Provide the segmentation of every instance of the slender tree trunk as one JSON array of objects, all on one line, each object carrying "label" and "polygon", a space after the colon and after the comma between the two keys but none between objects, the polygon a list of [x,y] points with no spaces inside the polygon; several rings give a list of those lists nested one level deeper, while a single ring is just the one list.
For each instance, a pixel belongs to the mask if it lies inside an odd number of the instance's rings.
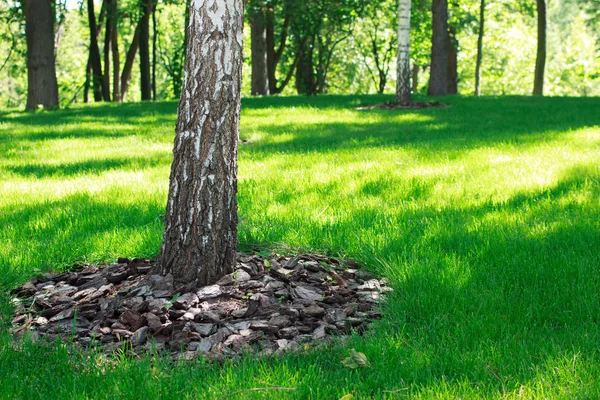
[{"label": "slender tree trunk", "polygon": [[397,68],[396,103],[407,105],[412,103],[411,87],[410,82],[410,28],[411,6],[411,0],[399,0],[398,17],[399,21],[398,26],[398,45]]},{"label": "slender tree trunk", "polygon": [[153,28],[152,49],[152,101],[156,101],[157,96],[156,95],[156,77],[157,55],[157,37],[156,14],[156,7],[153,7],[152,12],[152,24]]},{"label": "slender tree trunk", "polygon": [[112,12],[113,4],[112,0],[104,0],[104,5],[105,5],[107,14],[105,26],[105,38],[103,51],[104,55],[104,64],[103,83],[103,87],[107,88],[108,92],[108,101],[110,101],[110,81],[111,77],[110,70],[110,62],[112,31]]},{"label": "slender tree trunk", "polygon": [[412,93],[417,93],[418,91],[419,79],[420,67],[418,64],[414,64],[412,70]]},{"label": "slender tree trunk", "polygon": [[90,58],[92,73],[92,84],[95,101],[101,101],[103,100],[108,101],[108,87],[104,85],[100,55],[97,37],[98,33],[97,30],[95,13],[93,0],[87,0],[89,25],[90,31]]},{"label": "slender tree trunk", "polygon": [[58,88],[56,76],[54,45],[54,23],[53,0],[24,0],[24,5],[26,29],[27,55],[28,87],[26,109],[31,110],[36,110],[39,104],[46,109],[53,109],[59,106]]},{"label": "slender tree trunk", "polygon": [[241,80],[241,70],[243,58],[243,0],[207,0],[198,7],[199,2],[192,2],[184,85],[178,115],[163,240],[158,266],[159,272],[163,274],[172,273],[178,282],[185,283],[191,288],[211,284],[233,270],[237,243],[237,145],[239,137],[239,123]]},{"label": "slender tree trunk", "polygon": [[432,47],[428,95],[433,96],[442,96],[447,94],[447,29],[448,7],[447,0],[432,0]]},{"label": "slender tree trunk", "polygon": [[86,66],[86,70],[84,88],[83,99],[84,103],[89,103],[89,92],[91,84],[91,67],[90,56],[88,53],[88,58]]},{"label": "slender tree trunk", "polygon": [[113,102],[121,102],[121,90],[120,83],[121,79],[120,74],[120,55],[118,43],[118,0],[113,0],[112,4],[113,8],[111,17],[112,21],[112,36],[111,40],[113,63]]},{"label": "slender tree trunk", "polygon": [[449,26],[448,28],[447,41],[448,39],[447,48],[448,55],[447,62],[447,94],[452,95],[458,94],[458,48],[458,43],[456,37],[456,30],[454,26]]},{"label": "slender tree trunk", "polygon": [[141,22],[141,27],[139,43],[140,59],[140,74],[141,98],[143,101],[147,100],[151,100],[151,79],[150,56],[149,46],[150,30],[150,26],[149,22],[151,14],[151,0],[140,0],[140,6],[142,11]]},{"label": "slender tree trunk", "polygon": [[251,95],[269,95],[269,79],[268,72],[267,49],[265,16],[262,9],[253,9],[250,16],[251,32],[251,45],[252,61],[251,66],[252,70],[251,77]]},{"label": "slender tree trunk", "polygon": [[265,13],[265,35],[267,62],[267,70],[269,89],[269,94],[276,94],[277,89],[276,69],[277,65],[275,43],[275,17],[273,7],[268,7]]},{"label": "slender tree trunk", "polygon": [[547,22],[546,15],[546,0],[537,0],[537,28],[538,32],[537,47],[537,51],[533,95],[543,96],[544,80],[546,57],[546,26]]},{"label": "slender tree trunk", "polygon": [[121,76],[121,101],[124,101],[129,88],[133,66],[135,61],[136,54],[138,50],[140,41],[140,31],[141,29],[139,21],[133,38],[127,53],[125,62]]},{"label": "slender tree trunk", "polygon": [[475,95],[480,97],[481,93],[481,69],[483,53],[483,44],[485,17],[485,0],[481,0],[480,7],[479,30],[478,34],[477,49],[476,65],[475,76]]}]

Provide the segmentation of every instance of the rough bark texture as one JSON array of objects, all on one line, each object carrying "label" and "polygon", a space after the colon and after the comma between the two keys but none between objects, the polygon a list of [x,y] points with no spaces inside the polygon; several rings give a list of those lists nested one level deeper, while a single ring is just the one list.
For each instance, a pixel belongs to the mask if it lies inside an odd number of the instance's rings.
[{"label": "rough bark texture", "polygon": [[265,17],[262,10],[254,9],[250,15],[251,31],[251,52],[252,56],[251,91],[251,95],[269,95],[269,83],[267,61],[267,53],[266,30]]},{"label": "rough bark texture", "polygon": [[537,95],[541,96],[543,95],[546,54],[546,0],[537,0],[537,29],[538,33],[537,46],[537,52],[535,69],[535,73],[533,95]]},{"label": "rough bark texture", "polygon": [[152,11],[151,10],[151,0],[141,0],[140,5],[142,13],[140,24],[141,26],[139,43],[140,61],[140,74],[141,96],[141,100],[151,100],[152,98],[151,71],[150,62],[150,47],[149,43],[150,33],[150,24],[149,22]]},{"label": "rough bark texture", "polygon": [[448,39],[447,48],[448,55],[447,62],[447,94],[452,95],[458,94],[458,42],[456,36],[456,30],[454,26],[449,26],[448,28],[447,41]]},{"label": "rough bark texture", "polygon": [[411,5],[411,0],[400,0],[398,15],[399,20],[398,27],[398,46],[397,69],[396,102],[400,104],[410,104],[412,101],[410,78],[411,73],[410,68],[410,27]]},{"label": "rough bark texture", "polygon": [[28,91],[26,109],[35,110],[40,104],[46,109],[52,109],[59,106],[58,89],[56,74],[54,47],[54,17],[52,7],[52,0],[25,0],[24,5],[26,24],[27,58],[28,82]]},{"label": "rough bark texture", "polygon": [[430,78],[429,82],[428,95],[433,96],[447,95],[447,27],[448,7],[447,0],[432,0],[432,47],[430,73]]},{"label": "rough bark texture", "polygon": [[184,85],[179,106],[164,233],[159,263],[159,273],[173,273],[176,280],[196,287],[212,283],[233,270],[237,241],[237,148],[239,129],[243,28],[243,0],[192,0],[191,7]]},{"label": "rough bark texture", "polygon": [[480,7],[479,30],[478,34],[477,49],[476,63],[475,78],[475,95],[480,97],[481,93],[481,69],[483,53],[483,43],[485,20],[485,0],[481,0]]}]

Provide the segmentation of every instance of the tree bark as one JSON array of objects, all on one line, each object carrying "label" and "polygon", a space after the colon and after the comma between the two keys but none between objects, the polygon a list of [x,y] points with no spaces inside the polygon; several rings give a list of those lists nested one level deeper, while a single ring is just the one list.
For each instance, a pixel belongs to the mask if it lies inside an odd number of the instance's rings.
[{"label": "tree bark", "polygon": [[433,96],[442,96],[447,94],[447,31],[448,7],[447,0],[432,0],[432,47],[428,95]]},{"label": "tree bark", "polygon": [[312,45],[308,43],[310,41],[306,39],[301,42],[298,50],[299,54],[299,58],[296,69],[296,89],[298,94],[307,95],[309,96],[317,94],[316,84],[313,66],[313,60],[314,38],[312,38]]},{"label": "tree bark", "polygon": [[54,25],[53,0],[24,0],[24,5],[26,29],[27,55],[28,87],[26,109],[35,110],[40,104],[46,109],[53,109],[59,106],[58,88],[56,76],[54,45]]},{"label": "tree bark", "polygon": [[153,28],[152,45],[152,101],[156,101],[157,97],[156,90],[156,78],[157,56],[157,35],[156,12],[156,7],[153,7],[152,12],[152,24]]},{"label": "tree bark", "polygon": [[417,94],[418,90],[420,72],[420,67],[418,64],[414,64],[412,70],[412,83],[411,81],[412,88],[412,92]]},{"label": "tree bark", "polygon": [[92,72],[92,85],[94,94],[94,98],[96,102],[104,100],[108,102],[108,87],[104,85],[104,81],[103,76],[99,49],[97,36],[98,36],[95,13],[93,0],[87,0],[89,25],[90,31],[90,46],[89,50],[90,54],[90,60]]},{"label": "tree bark", "polygon": [[448,26],[447,41],[448,39],[447,48],[448,55],[447,62],[447,94],[452,95],[458,94],[458,42],[456,38],[456,30],[454,26]]},{"label": "tree bark", "polygon": [[163,274],[172,273],[178,282],[187,284],[191,288],[213,283],[224,275],[233,271],[237,242],[237,147],[239,132],[241,73],[243,57],[243,0],[205,0],[192,2],[189,29],[184,85],[179,106],[163,241],[157,271]]},{"label": "tree bark", "polygon": [[543,96],[544,80],[546,57],[546,0],[537,0],[537,29],[538,33],[536,62],[533,95]]},{"label": "tree bark", "polygon": [[[411,75],[410,66],[410,28],[411,6],[411,0],[399,0],[398,19],[399,19],[398,28],[398,45],[397,68],[396,103],[407,105],[412,103],[412,98],[410,80]],[[384,87],[380,86],[380,94]]]},{"label": "tree bark", "polygon": [[152,96],[151,91],[151,76],[149,42],[150,34],[150,26],[149,22],[151,14],[151,0],[141,0],[140,5],[142,13],[140,23],[141,21],[141,26],[139,43],[140,61],[140,74],[141,96],[141,101],[151,100]]},{"label": "tree bark", "polygon": [[138,22],[133,38],[127,53],[125,62],[121,76],[121,101],[124,101],[126,97],[130,83],[133,66],[135,60],[136,54],[138,50],[140,41],[140,23]]},{"label": "tree bark", "polygon": [[254,8],[251,13],[250,17],[251,31],[251,52],[252,56],[251,71],[251,95],[269,95],[269,81],[267,61],[267,50],[266,31],[265,16],[263,10]]},{"label": "tree bark", "polygon": [[112,0],[105,0],[103,5],[106,9],[107,15],[105,26],[105,38],[103,51],[104,55],[103,87],[108,88],[108,101],[110,101],[110,83],[111,77],[110,72],[111,68],[110,65],[110,61],[112,33],[112,8],[113,4]]},{"label": "tree bark", "polygon": [[113,5],[112,14],[110,17],[112,20],[112,35],[111,40],[113,63],[113,102],[121,102],[120,71],[120,54],[118,44],[118,0],[112,0],[112,7]]},{"label": "tree bark", "polygon": [[476,63],[475,78],[475,95],[480,97],[481,93],[481,69],[483,53],[483,39],[484,35],[485,13],[485,0],[481,0],[480,7],[479,30],[478,34],[477,49]]}]

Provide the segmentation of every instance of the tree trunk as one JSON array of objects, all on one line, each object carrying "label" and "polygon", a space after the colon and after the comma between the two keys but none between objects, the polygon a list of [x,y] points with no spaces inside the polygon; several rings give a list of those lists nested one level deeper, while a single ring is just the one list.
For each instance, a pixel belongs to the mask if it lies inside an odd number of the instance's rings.
[{"label": "tree trunk", "polygon": [[454,26],[449,26],[448,28],[447,41],[448,39],[447,46],[448,57],[447,60],[447,94],[452,95],[458,94],[458,70],[457,72],[458,64],[458,43],[456,37],[456,30]]},{"label": "tree trunk", "polygon": [[[412,99],[410,81],[410,28],[411,6],[411,0],[399,0],[398,19],[399,19],[398,28],[398,45],[397,68],[396,103],[407,105],[412,103]],[[385,86],[381,87],[380,83],[380,94]]]},{"label": "tree trunk", "polygon": [[412,83],[411,81],[412,87],[412,93],[416,93],[418,92],[419,78],[420,71],[420,67],[418,64],[414,64],[412,70]]},{"label": "tree trunk", "polygon": [[141,96],[141,101],[151,100],[151,79],[150,56],[149,46],[150,30],[150,26],[149,22],[151,14],[151,0],[141,0],[140,5],[142,13],[141,18],[141,26],[139,43],[140,61],[140,74]]},{"label": "tree trunk", "polygon": [[126,97],[130,83],[133,65],[134,64],[137,51],[138,51],[140,39],[140,23],[138,22],[133,38],[126,56],[125,64],[122,71],[121,76],[121,101],[124,101]]},{"label": "tree trunk", "polygon": [[274,30],[275,20],[274,10],[272,7],[268,7],[265,13],[265,35],[267,62],[267,70],[269,89],[269,94],[276,94],[277,89],[276,69],[277,65],[275,43],[275,28]]},{"label": "tree trunk", "polygon": [[103,51],[104,55],[104,64],[103,83],[103,87],[107,88],[108,92],[108,101],[110,101],[110,81],[111,77],[110,72],[110,56],[111,52],[112,26],[112,17],[111,17],[113,5],[111,0],[104,0],[104,4],[106,8],[107,16],[105,26],[105,38]]},{"label": "tree trunk", "polygon": [[94,98],[96,102],[104,100],[108,102],[108,87],[104,85],[100,55],[97,37],[98,34],[96,24],[96,20],[93,0],[87,0],[88,14],[90,33],[90,48],[89,48],[92,73],[92,85],[94,94]]},{"label": "tree trunk", "polygon": [[193,1],[191,8],[184,86],[179,106],[163,241],[157,269],[162,274],[172,273],[178,282],[187,284],[190,288],[211,284],[233,270],[237,243],[237,145],[239,137],[239,125],[241,78],[243,55],[243,0],[209,0],[201,3]]},{"label": "tree trunk", "polygon": [[111,40],[113,63],[113,102],[121,102],[120,71],[120,54],[118,44],[118,5],[117,0],[113,0],[112,5],[113,5],[112,14],[110,17],[112,20],[112,36]]},{"label": "tree trunk", "polygon": [[53,0],[24,0],[24,5],[26,28],[27,56],[28,86],[26,110],[36,110],[39,104],[46,109],[53,109],[59,106],[58,88],[56,76],[54,45],[54,25]]},{"label": "tree trunk", "polygon": [[[316,84],[313,65],[313,50],[314,46],[309,45],[308,40],[303,40],[298,50],[299,52],[299,58],[296,70],[296,89],[298,94],[311,96],[312,95],[316,95]],[[313,43],[314,45],[314,38]]]},{"label": "tree trunk", "polygon": [[479,30],[478,34],[477,49],[476,65],[475,76],[475,96],[481,96],[481,68],[483,53],[483,40],[484,34],[485,12],[485,0],[481,0],[480,7]]},{"label": "tree trunk", "polygon": [[546,0],[537,0],[537,28],[538,32],[537,47],[537,51],[533,95],[537,95],[542,96],[543,94],[546,57]]},{"label": "tree trunk", "polygon": [[157,35],[156,12],[156,6],[152,10],[152,24],[153,28],[152,47],[152,101],[156,101],[157,97],[156,92],[156,78],[157,56]]},{"label": "tree trunk", "polygon": [[447,28],[448,7],[447,0],[432,0],[432,47],[428,95],[433,96],[442,96],[447,94]]},{"label": "tree trunk", "polygon": [[251,95],[269,95],[269,82],[267,62],[267,50],[266,31],[265,16],[263,10],[259,9],[253,9],[250,16],[251,32],[251,52],[252,56],[251,63],[252,72],[251,75]]},{"label": "tree trunk", "polygon": [[91,84],[91,69],[90,56],[88,53],[88,59],[86,65],[86,72],[85,77],[84,88],[83,99],[84,103],[89,103],[89,92]]}]

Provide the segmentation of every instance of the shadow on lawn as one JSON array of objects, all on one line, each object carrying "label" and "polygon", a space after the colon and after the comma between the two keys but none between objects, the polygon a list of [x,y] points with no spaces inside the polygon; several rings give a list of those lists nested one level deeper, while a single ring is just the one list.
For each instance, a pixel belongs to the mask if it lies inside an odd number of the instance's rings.
[{"label": "shadow on lawn", "polygon": [[33,164],[9,166],[5,166],[4,169],[24,177],[45,178],[53,176],[72,176],[88,174],[100,174],[112,170],[135,171],[161,166],[169,165],[172,159],[170,153],[156,153],[156,154],[143,157],[109,158],[101,159],[94,159],[80,162],[57,164],[53,165],[49,164]]},{"label": "shadow on lawn", "polygon": [[[439,109],[428,109],[416,111],[400,111],[372,110],[355,112],[377,117],[377,122],[351,123],[336,122],[310,123],[300,126],[296,123],[280,124],[265,124],[256,128],[267,133],[264,140],[249,143],[241,147],[241,151],[250,154],[264,155],[275,153],[333,152],[341,149],[356,149],[403,146],[430,151],[441,151],[458,154],[467,150],[502,143],[518,145],[534,145],[541,142],[547,142],[580,128],[600,126],[600,115],[597,111],[600,106],[600,99],[576,98],[572,99],[515,97],[506,99],[484,98],[477,101],[468,101],[458,98],[451,99],[455,107]],[[394,120],[397,116],[411,114],[427,117],[420,120]],[[564,107],[566,101],[570,102],[571,108]],[[280,135],[287,135],[278,141]]]}]

